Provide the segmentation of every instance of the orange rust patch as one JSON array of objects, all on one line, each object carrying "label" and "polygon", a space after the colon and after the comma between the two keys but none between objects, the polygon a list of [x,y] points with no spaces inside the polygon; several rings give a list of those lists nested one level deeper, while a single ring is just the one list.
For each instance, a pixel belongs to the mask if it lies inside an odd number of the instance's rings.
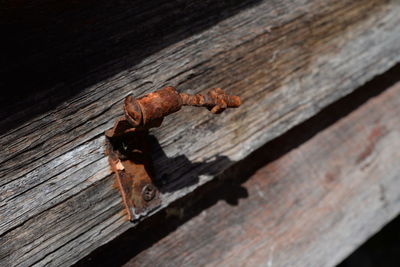
[{"label": "orange rust patch", "polygon": [[357,164],[361,162],[371,155],[376,145],[381,138],[386,134],[386,130],[384,127],[378,126],[376,127],[374,127],[371,132],[367,139],[368,143],[364,150],[361,152],[357,158],[356,162]]}]

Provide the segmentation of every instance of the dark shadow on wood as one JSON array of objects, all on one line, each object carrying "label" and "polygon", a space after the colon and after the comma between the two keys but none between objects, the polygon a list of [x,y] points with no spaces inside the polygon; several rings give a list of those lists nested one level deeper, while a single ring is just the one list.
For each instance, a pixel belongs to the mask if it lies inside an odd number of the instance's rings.
[{"label": "dark shadow on wood", "polygon": [[164,0],[76,1],[56,1],[40,0],[38,1],[2,1],[0,9],[0,31],[2,35],[2,54],[0,58],[0,133],[4,133],[39,114],[49,111],[88,87],[131,67],[135,66],[148,56],[166,47],[200,32],[258,2],[260,0],[226,0],[222,1],[208,0],[188,0],[168,1]]},{"label": "dark shadow on wood", "polygon": [[[197,189],[189,195],[172,203],[170,207],[161,211],[107,244],[97,249],[91,254],[78,262],[75,266],[119,266],[133,258],[142,251],[146,250],[172,232],[179,229],[181,225],[222,200],[234,205],[240,205],[239,200],[248,197],[247,190],[241,185],[247,180],[261,167],[278,159],[282,156],[306,142],[320,132],[355,110],[370,99],[380,94],[392,85],[400,80],[400,65],[396,65],[386,73],[374,79],[347,96],[327,107],[313,117],[292,129],[280,137],[266,144],[241,161],[234,164],[216,179]],[[178,215],[171,217],[171,213]]]},{"label": "dark shadow on wood", "polygon": [[[208,175],[215,176],[220,173],[218,165],[225,166],[229,166],[235,163],[225,156],[218,156],[211,160],[206,162],[191,162],[186,155],[179,155],[170,159],[166,154],[155,136],[151,135],[150,134],[149,139],[154,164],[155,162],[154,171],[155,173],[153,182],[159,189],[163,193],[178,191],[183,188],[198,184],[200,175]],[[178,171],[174,173],[160,173],[156,170],[163,169],[161,165],[168,166],[178,166]]]}]

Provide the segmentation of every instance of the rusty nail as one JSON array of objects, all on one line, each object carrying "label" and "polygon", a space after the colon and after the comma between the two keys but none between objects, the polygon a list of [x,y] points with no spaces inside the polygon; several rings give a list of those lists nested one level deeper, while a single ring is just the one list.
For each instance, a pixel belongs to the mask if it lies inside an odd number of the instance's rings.
[{"label": "rusty nail", "polygon": [[136,98],[129,96],[125,98],[124,109],[124,116],[117,119],[113,128],[106,131],[107,141],[106,150],[112,170],[116,173],[116,176],[123,200],[130,220],[137,219],[145,215],[147,211],[159,206],[161,202],[159,196],[157,187],[153,184],[151,173],[152,165],[147,139],[149,129],[160,126],[165,116],[178,111],[184,106],[190,106],[205,107],[213,113],[220,113],[229,108],[236,108],[240,106],[241,102],[239,97],[226,94],[222,89],[218,88],[211,89],[205,94],[200,94],[192,95],[178,92],[174,87],[169,86],[148,94],[142,97]]},{"label": "rusty nail", "polygon": [[149,184],[147,184],[142,190],[142,198],[146,201],[150,201],[155,197],[156,191],[153,185]]},{"label": "rusty nail", "polygon": [[227,108],[236,108],[240,106],[241,102],[239,97],[226,94],[221,88],[210,89],[206,95],[199,94],[193,95],[182,93],[178,93],[174,87],[169,86],[136,99],[131,96],[126,97],[124,107],[126,119],[132,127],[142,128],[147,129],[160,126],[164,117],[180,110],[182,106],[190,106],[205,107],[214,113],[220,113]]}]

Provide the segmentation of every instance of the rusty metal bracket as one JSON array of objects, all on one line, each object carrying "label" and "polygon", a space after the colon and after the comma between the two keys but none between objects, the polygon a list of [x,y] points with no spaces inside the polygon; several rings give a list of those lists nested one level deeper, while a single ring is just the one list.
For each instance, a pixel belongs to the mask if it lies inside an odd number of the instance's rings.
[{"label": "rusty metal bracket", "polygon": [[150,128],[156,127],[160,126],[165,116],[180,110],[182,106],[192,106],[205,107],[214,113],[220,113],[227,108],[235,108],[240,106],[241,102],[239,97],[227,95],[221,88],[210,89],[206,95],[190,95],[182,93],[178,93],[175,88],[169,86],[136,99],[132,96],[125,97],[124,110],[125,115],[116,121],[113,128],[106,131],[106,153],[109,158],[109,162],[112,170],[116,175],[117,184],[121,192],[122,198],[127,211],[129,220],[133,221],[138,220],[152,210],[160,205],[160,193],[158,188],[154,185],[152,177],[153,174],[150,150],[148,144],[148,133]]}]

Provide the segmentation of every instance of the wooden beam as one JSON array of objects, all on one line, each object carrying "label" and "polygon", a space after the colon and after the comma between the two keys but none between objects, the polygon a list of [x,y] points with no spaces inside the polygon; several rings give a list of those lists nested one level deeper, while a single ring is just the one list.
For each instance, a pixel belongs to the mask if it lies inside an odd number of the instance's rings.
[{"label": "wooden beam", "polygon": [[[166,219],[169,223],[160,221],[150,229],[140,232],[131,231],[123,248],[133,254],[138,253],[123,266],[158,266],[163,265],[200,266],[335,266],[367,239],[400,212],[400,82],[377,97],[371,100],[346,117],[320,132],[309,140],[260,169],[243,183],[231,183],[240,173],[233,173],[228,181],[217,186],[195,202],[188,201],[167,209],[166,214],[185,218]],[[118,262],[119,258],[108,257],[109,250],[103,250],[97,257],[93,254],[92,261],[81,262],[81,266],[93,265],[100,262]],[[211,198],[213,205],[203,210],[199,208],[201,202],[208,203]],[[292,141],[287,140],[280,145],[286,145]],[[231,199],[236,199],[236,203],[232,203]],[[181,219],[182,225],[177,224]]]},{"label": "wooden beam", "polygon": [[[131,92],[138,96],[167,84],[176,85],[181,91],[198,92],[210,87],[227,88],[229,93],[240,95],[244,102],[240,109],[214,117],[205,111],[199,112],[188,109],[167,119],[162,127],[152,132],[156,136],[154,159],[158,177],[163,178],[166,184],[162,189],[162,208],[191,192],[268,141],[275,138],[316,113],[328,104],[349,93],[376,75],[385,71],[399,61],[400,38],[399,19],[400,5],[395,1],[357,1],[343,0],[330,3],[320,0],[307,0],[300,4],[285,0],[281,1],[257,1],[245,6],[239,5],[230,6],[223,18],[209,26],[207,16],[193,19],[184,27],[190,34],[179,35],[179,29],[164,38],[177,34],[184,38],[153,50],[154,40],[147,38],[130,54],[128,49],[118,58],[100,65],[90,65],[94,68],[83,76],[75,75],[85,58],[79,57],[54,77],[47,77],[45,72],[41,73],[43,82],[33,83],[33,89],[50,84],[49,90],[23,97],[15,87],[17,103],[3,99],[0,149],[0,261],[6,265],[35,264],[69,265],[133,226],[125,220],[125,215],[118,191],[114,187],[104,150],[104,132],[121,113],[122,99]],[[60,38],[59,49],[68,60],[69,51],[85,51],[84,42]],[[117,35],[107,32],[111,41],[126,37],[140,25],[129,24]],[[130,16],[118,16],[117,22],[101,21],[100,26],[117,26]],[[87,21],[91,8],[84,6],[76,21]],[[10,66],[12,70],[27,70],[23,58]],[[47,56],[45,51],[34,53],[27,62]],[[59,98],[59,94],[70,90],[75,93],[68,98]],[[42,106],[52,104],[53,100],[60,101],[49,110],[43,111]],[[208,24],[192,34],[190,26]],[[21,78],[14,80],[17,85],[24,79],[25,72],[21,72]],[[134,9],[130,7],[120,7],[122,13]],[[155,5],[149,14],[156,14],[159,7]],[[168,12],[155,17],[169,19]],[[101,40],[97,31],[93,36],[95,42]],[[91,36],[90,32],[79,37],[85,40]],[[49,58],[63,58],[49,52]],[[61,13],[65,21],[69,13]],[[136,43],[141,40],[132,38],[131,42]],[[104,75],[110,68],[115,71]],[[150,9],[143,5],[143,12]],[[81,27],[73,29],[79,33]],[[196,7],[190,14],[196,14]]]}]

